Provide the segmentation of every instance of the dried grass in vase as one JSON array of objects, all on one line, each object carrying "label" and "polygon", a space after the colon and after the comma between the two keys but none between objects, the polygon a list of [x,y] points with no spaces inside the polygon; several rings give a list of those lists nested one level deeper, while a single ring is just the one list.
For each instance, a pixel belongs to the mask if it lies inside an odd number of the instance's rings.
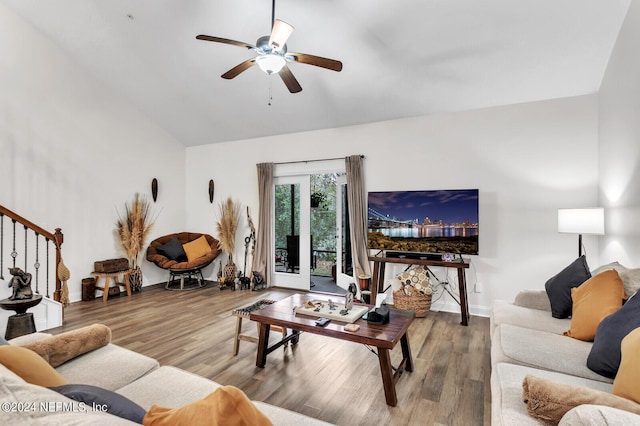
[{"label": "dried grass in vase", "polygon": [[154,221],[151,217],[150,204],[147,198],[136,193],[133,200],[129,203],[125,203],[125,213],[124,217],[119,217],[116,223],[116,229],[119,239],[120,246],[125,255],[128,259],[132,269],[138,269],[138,257],[145,245],[147,239],[153,226]]},{"label": "dried grass in vase", "polygon": [[219,209],[219,220],[217,224],[219,247],[222,251],[228,254],[229,258],[229,264],[233,264],[233,255],[235,251],[235,240],[240,216],[241,208],[240,203],[233,201],[230,196],[227,200],[220,204]]}]

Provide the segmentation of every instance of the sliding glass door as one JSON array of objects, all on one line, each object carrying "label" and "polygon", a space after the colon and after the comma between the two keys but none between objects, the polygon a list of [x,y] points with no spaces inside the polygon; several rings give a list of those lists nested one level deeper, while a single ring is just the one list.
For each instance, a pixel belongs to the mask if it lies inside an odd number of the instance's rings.
[{"label": "sliding glass door", "polygon": [[280,173],[274,173],[274,212],[273,235],[275,259],[272,280],[275,286],[332,293],[339,292],[338,286],[346,289],[349,283],[354,282],[351,258],[351,250],[346,191],[346,176],[344,170],[344,163],[340,161],[329,164],[320,164],[316,162],[311,164],[297,163],[280,166]]}]

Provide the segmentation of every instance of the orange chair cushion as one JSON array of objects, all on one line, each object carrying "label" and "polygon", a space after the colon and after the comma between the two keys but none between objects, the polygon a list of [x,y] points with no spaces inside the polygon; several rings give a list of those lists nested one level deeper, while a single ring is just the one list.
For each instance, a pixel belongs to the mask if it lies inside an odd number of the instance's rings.
[{"label": "orange chair cushion", "polygon": [[206,239],[204,235],[190,242],[183,245],[183,248],[187,256],[188,262],[193,262],[209,253],[212,250]]}]

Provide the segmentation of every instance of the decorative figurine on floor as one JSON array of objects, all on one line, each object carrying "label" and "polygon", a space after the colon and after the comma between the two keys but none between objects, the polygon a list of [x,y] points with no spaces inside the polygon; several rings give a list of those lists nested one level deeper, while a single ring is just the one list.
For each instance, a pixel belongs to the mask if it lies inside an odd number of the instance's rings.
[{"label": "decorative figurine on floor", "polygon": [[9,268],[10,274],[14,276],[9,280],[8,287],[12,287],[12,295],[7,299],[11,300],[15,300],[30,299],[33,297],[33,292],[31,288],[31,283],[32,275],[28,273],[17,267]]},{"label": "decorative figurine on floor", "polygon": [[265,287],[264,278],[258,271],[254,271],[252,272],[252,276],[253,290],[256,291],[263,290]]},{"label": "decorative figurine on floor", "polygon": [[243,276],[239,278],[240,284],[240,290],[250,290],[251,280],[249,277]]}]

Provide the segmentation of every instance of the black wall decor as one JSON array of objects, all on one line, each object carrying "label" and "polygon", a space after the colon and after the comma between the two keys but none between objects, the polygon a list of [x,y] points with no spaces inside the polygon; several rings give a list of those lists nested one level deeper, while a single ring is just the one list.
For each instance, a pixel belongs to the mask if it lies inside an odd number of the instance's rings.
[{"label": "black wall decor", "polygon": [[152,180],[151,187],[152,197],[154,202],[158,201],[157,200],[158,188],[158,182],[156,178],[153,178]]},{"label": "black wall decor", "polygon": [[213,203],[214,195],[214,181],[210,179],[208,189],[210,203]]}]

